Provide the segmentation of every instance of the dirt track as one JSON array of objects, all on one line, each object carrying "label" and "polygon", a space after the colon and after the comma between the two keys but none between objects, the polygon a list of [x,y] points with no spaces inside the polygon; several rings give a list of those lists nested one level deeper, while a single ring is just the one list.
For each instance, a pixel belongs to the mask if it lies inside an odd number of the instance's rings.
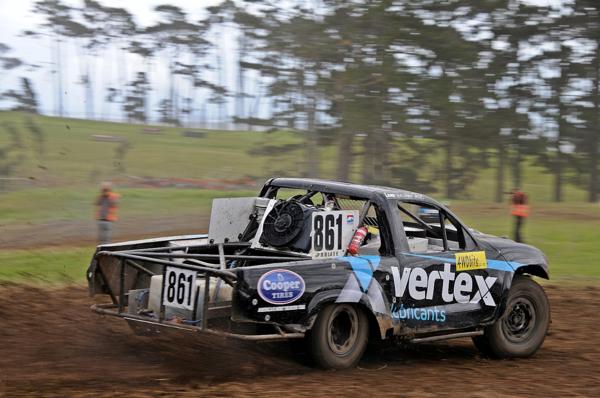
[{"label": "dirt track", "polygon": [[319,371],[297,362],[285,345],[262,345],[258,351],[240,346],[201,351],[188,336],[172,343],[133,335],[123,321],[93,314],[87,309],[92,302],[82,286],[51,290],[11,285],[0,285],[0,396],[125,396],[129,397],[182,395],[195,396],[384,396],[400,395],[409,397],[450,396],[484,397],[497,396],[600,396],[600,317],[598,313],[600,286],[546,287],[551,300],[553,319],[550,335],[536,357],[524,360],[491,360],[481,357],[467,339],[426,345],[392,348],[377,352],[370,352],[357,369],[345,371]]}]

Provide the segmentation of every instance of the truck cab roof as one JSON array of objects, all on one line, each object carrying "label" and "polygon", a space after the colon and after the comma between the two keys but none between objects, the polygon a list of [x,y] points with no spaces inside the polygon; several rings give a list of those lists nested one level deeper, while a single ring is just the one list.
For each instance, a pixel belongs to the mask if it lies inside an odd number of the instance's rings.
[{"label": "truck cab roof", "polygon": [[358,197],[379,202],[390,200],[411,201],[415,200],[440,206],[442,205],[433,199],[423,194],[401,189],[383,186],[356,184],[322,179],[300,178],[272,178],[266,182],[261,192],[261,196],[265,195],[271,187],[302,189],[339,194],[351,197]]}]

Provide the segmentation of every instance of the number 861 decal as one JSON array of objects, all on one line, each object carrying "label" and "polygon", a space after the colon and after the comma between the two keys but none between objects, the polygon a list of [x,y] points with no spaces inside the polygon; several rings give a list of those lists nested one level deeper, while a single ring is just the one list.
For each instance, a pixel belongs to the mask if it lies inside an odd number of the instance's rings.
[{"label": "number 861 decal", "polygon": [[167,267],[165,271],[165,276],[163,292],[163,304],[166,306],[176,307],[191,310],[193,309],[196,295],[196,272],[194,271],[173,267]]},{"label": "number 861 decal", "polygon": [[343,255],[355,229],[358,218],[358,211],[334,211],[316,212],[312,214],[312,230],[311,234],[312,240],[312,246],[311,253],[312,257],[333,257]]}]

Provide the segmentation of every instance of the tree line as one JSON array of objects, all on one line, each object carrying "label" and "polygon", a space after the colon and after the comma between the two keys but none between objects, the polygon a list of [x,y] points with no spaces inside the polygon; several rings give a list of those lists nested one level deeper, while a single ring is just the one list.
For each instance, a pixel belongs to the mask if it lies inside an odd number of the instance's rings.
[{"label": "tree line", "polygon": [[[494,168],[495,198],[500,202],[508,188],[522,185],[524,166],[536,163],[553,176],[553,200],[562,201],[566,183],[586,188],[589,202],[598,201],[600,50],[600,11],[595,0],[579,0],[541,7],[528,0],[443,1],[427,0],[385,0],[358,2],[330,0],[279,2],[270,0],[248,1],[226,1],[207,9],[204,18],[195,21],[181,8],[167,4],[154,7],[159,22],[141,27],[125,8],[107,7],[97,0],[85,0],[77,7],[55,0],[35,1],[35,12],[45,17],[42,25],[23,33],[51,45],[56,115],[63,115],[63,47],[68,43],[78,49],[79,81],[85,92],[86,114],[90,119],[99,114],[94,99],[96,62],[111,53],[116,62],[112,84],[107,90],[104,103],[117,103],[129,121],[147,122],[152,111],[158,111],[161,123],[188,125],[205,119],[208,105],[216,107],[218,119],[248,126],[290,130],[304,138],[305,161],[302,173],[307,176],[321,175],[320,147],[336,146],[336,177],[345,181],[358,174],[364,183],[393,184],[429,193],[434,190],[433,179],[442,179],[446,198],[463,197],[481,169]],[[4,97],[14,99],[23,110],[37,107],[30,80],[23,78],[20,90],[5,91]],[[158,58],[168,63],[167,93],[153,93]],[[10,47],[1,45],[0,60],[4,69],[19,68],[22,62],[10,56]],[[235,63],[236,82],[229,82],[223,71],[227,63]],[[236,39],[234,54],[222,44],[225,34]],[[162,96],[157,110],[150,110],[149,95]],[[225,104],[234,103],[234,114],[229,115]],[[127,65],[133,53],[139,62]]]}]

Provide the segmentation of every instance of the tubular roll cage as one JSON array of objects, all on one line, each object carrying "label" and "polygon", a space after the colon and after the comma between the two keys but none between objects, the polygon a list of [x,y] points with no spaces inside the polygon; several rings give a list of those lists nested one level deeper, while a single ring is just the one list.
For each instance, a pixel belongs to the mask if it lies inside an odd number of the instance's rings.
[{"label": "tubular roll cage", "polygon": [[[95,254],[98,259],[104,256],[119,258],[119,294],[115,295],[101,267],[97,265],[93,272],[99,274],[108,290],[112,303],[91,305],[91,310],[99,314],[119,317],[132,322],[203,333],[215,336],[251,341],[271,341],[284,340],[304,337],[304,333],[288,333],[282,330],[279,325],[273,324],[276,334],[241,334],[207,328],[210,315],[216,316],[227,313],[229,306],[210,305],[210,279],[214,277],[220,279],[234,288],[237,281],[236,273],[226,269],[227,260],[264,260],[276,262],[285,262],[305,260],[305,257],[264,256],[250,255],[225,254],[224,243],[216,244],[219,254],[206,254],[186,253],[190,249],[210,246],[212,245],[188,245],[116,251],[101,251]],[[196,272],[198,277],[203,277],[205,284],[202,302],[202,318],[199,326],[177,323],[165,319],[165,308],[162,298],[164,290],[165,275],[167,266],[171,266]],[[162,277],[160,308],[158,318],[125,312],[126,299],[125,286],[126,268],[130,267],[151,277],[160,274],[152,271],[140,264],[141,261],[162,265]],[[194,304],[193,314],[197,314],[198,300]],[[175,262],[174,259],[185,259],[188,263]],[[218,263],[212,263],[202,260],[218,260]],[[184,250],[185,254],[173,250],[179,251]],[[238,242],[232,246],[240,246]]]}]

